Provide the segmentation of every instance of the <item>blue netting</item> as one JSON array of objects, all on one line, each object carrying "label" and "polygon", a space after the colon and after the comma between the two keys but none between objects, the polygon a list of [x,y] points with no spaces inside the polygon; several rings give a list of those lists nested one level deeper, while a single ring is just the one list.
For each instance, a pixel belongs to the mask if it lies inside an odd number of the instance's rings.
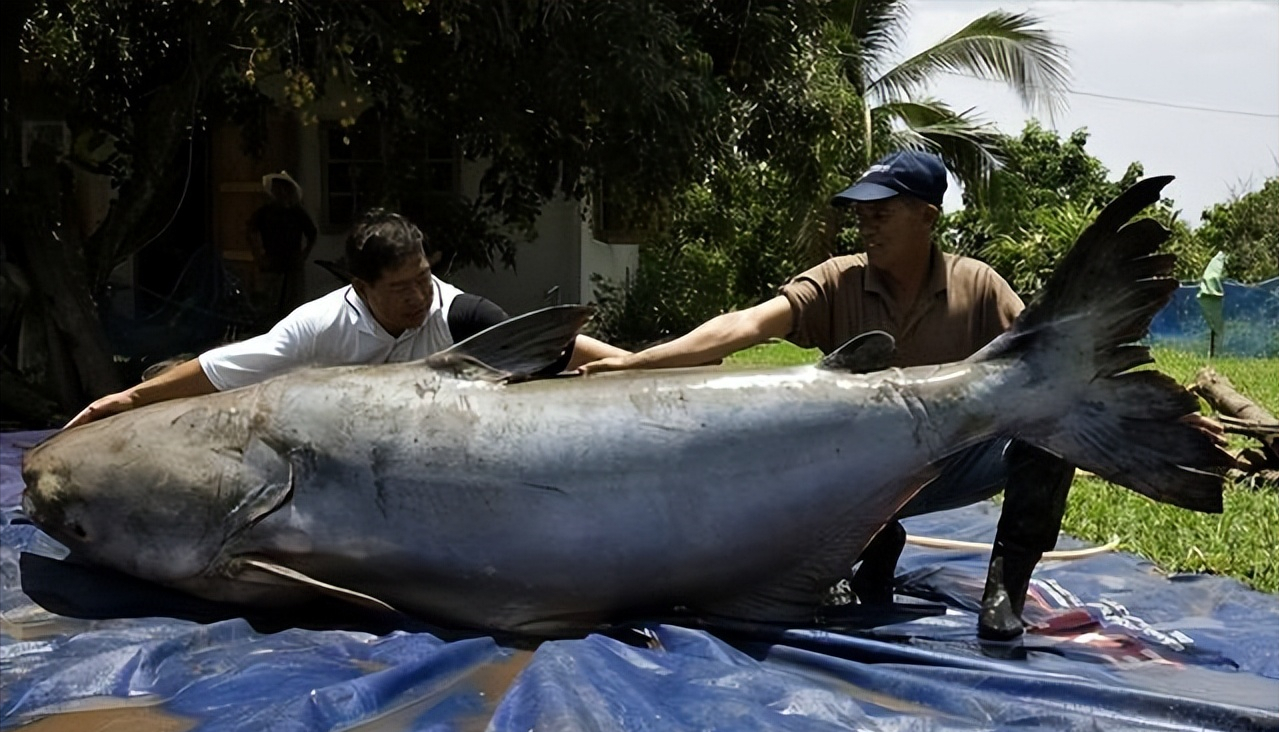
[{"label": "blue netting", "polygon": [[[1215,346],[1215,354],[1248,357],[1279,357],[1279,277],[1264,282],[1248,285],[1228,280],[1224,284],[1224,309],[1225,333],[1218,336]],[[1209,350],[1210,330],[1197,299],[1198,284],[1188,284],[1179,288],[1170,303],[1155,316],[1150,329],[1150,341],[1153,345],[1170,347],[1190,352],[1207,354]]]}]

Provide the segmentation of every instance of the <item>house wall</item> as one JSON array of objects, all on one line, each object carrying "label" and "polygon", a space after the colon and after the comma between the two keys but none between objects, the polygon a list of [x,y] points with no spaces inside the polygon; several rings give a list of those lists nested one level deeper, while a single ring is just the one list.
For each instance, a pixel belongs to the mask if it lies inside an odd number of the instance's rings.
[{"label": "house wall", "polygon": [[[462,289],[488,298],[513,315],[556,304],[594,302],[593,276],[598,275],[621,282],[634,272],[638,261],[638,245],[612,245],[595,240],[589,218],[583,214],[588,209],[581,201],[559,198],[546,204],[536,223],[536,236],[532,241],[519,243],[516,248],[515,269],[508,269],[499,264],[492,268],[466,268],[449,273],[447,280]],[[479,181],[484,169],[481,163],[464,163],[462,171],[463,192],[472,197],[478,194]]]},{"label": "house wall", "polygon": [[578,302],[580,297],[579,276],[581,263],[578,254],[581,244],[577,202],[560,199],[550,202],[544,208],[536,223],[537,236],[534,240],[517,246],[514,270],[496,264],[493,269],[470,267],[450,272],[447,279],[464,290],[487,297],[511,314],[518,314],[549,305]]},{"label": "house wall", "polygon": [[599,241],[594,238],[588,225],[583,223],[581,280],[580,284],[581,302],[589,303],[596,301],[594,276],[597,275],[618,285],[629,283],[637,271],[639,260],[639,244],[611,244]]}]

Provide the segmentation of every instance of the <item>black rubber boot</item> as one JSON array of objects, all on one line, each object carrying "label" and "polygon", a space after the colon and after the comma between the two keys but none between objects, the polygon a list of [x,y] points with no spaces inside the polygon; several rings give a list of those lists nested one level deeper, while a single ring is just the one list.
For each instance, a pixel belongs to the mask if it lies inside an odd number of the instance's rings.
[{"label": "black rubber boot", "polygon": [[861,554],[861,565],[850,581],[850,588],[857,596],[861,604],[885,604],[892,603],[896,566],[906,542],[906,531],[900,522],[894,520],[885,525]]},{"label": "black rubber boot", "polygon": [[992,554],[978,622],[978,637],[990,640],[1009,640],[1023,633],[1022,613],[1031,575],[1042,554],[1055,546],[1064,514],[1068,492],[1074,475],[1074,468],[1058,457],[1022,442],[1012,442],[1005,457],[1009,467],[1009,476],[1005,488],[1005,497]]},{"label": "black rubber boot", "polygon": [[1021,615],[1033,570],[1042,555],[1038,552],[1029,552],[1006,546],[997,540],[992,552],[978,624],[978,637],[988,640],[1011,640],[1025,632]]}]

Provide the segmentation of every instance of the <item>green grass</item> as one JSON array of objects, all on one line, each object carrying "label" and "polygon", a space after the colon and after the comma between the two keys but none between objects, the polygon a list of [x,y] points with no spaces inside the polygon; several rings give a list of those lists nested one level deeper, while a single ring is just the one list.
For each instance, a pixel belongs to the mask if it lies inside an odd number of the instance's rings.
[{"label": "green grass", "polygon": [[[1202,514],[1158,503],[1096,477],[1080,473],[1073,484],[1062,531],[1090,542],[1103,543],[1118,536],[1121,549],[1142,555],[1167,572],[1204,572],[1234,577],[1259,590],[1279,593],[1279,488],[1272,485],[1254,488],[1242,483],[1227,482],[1223,514]],[[1270,412],[1279,416],[1279,358],[1209,358],[1205,355],[1155,348],[1156,367],[1182,383],[1190,384],[1200,366],[1209,365],[1228,378],[1237,390]],[[728,365],[780,366],[814,362],[821,356],[818,351],[801,349],[783,341],[758,346],[725,359]],[[1231,436],[1232,450],[1256,442]]]},{"label": "green grass", "polygon": [[821,352],[817,349],[802,349],[786,341],[773,341],[733,354],[725,359],[725,365],[756,366],[780,366],[795,365],[815,362],[821,358]]}]

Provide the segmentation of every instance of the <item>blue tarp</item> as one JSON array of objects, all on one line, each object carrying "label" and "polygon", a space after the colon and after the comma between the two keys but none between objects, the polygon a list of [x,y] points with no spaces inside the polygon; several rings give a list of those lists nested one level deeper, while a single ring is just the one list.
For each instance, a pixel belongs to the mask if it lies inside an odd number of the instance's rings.
[{"label": "blue tarp", "polygon": [[[903,601],[944,606],[945,612],[869,629],[842,632],[742,625],[709,630],[656,622],[589,637],[533,643],[400,630],[381,632],[289,628],[267,632],[236,616],[203,623],[169,617],[76,618],[51,612],[32,602],[33,572],[63,555],[61,547],[19,517],[20,455],[40,434],[0,434],[0,602],[0,727],[67,722],[61,729],[192,729],[201,730],[670,730],[980,730],[1017,728],[1064,730],[1279,730],[1279,597],[1249,590],[1235,580],[1201,575],[1164,576],[1141,558],[1121,553],[1040,565],[1025,613],[1036,629],[1018,642],[985,644],[975,638],[975,615],[986,567],[983,553],[908,548],[898,569]],[[998,511],[989,503],[907,521],[910,533],[986,542],[993,536]],[[1061,546],[1079,546],[1063,536]]]},{"label": "blue tarp", "polygon": [[[1259,283],[1248,285],[1229,280],[1224,280],[1222,297],[1224,332],[1215,343],[1215,354],[1245,357],[1279,357],[1279,277]],[[1204,354],[1209,352],[1210,328],[1198,300],[1199,284],[1193,283],[1180,286],[1169,303],[1157,313],[1150,327],[1149,341],[1155,345]]]}]

